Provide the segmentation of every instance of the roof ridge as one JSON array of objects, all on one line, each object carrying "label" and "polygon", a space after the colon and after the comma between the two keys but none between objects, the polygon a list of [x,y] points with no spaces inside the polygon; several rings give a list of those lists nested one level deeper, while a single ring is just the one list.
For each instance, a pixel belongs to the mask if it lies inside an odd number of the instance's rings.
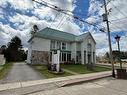
[{"label": "roof ridge", "polygon": [[60,30],[48,27],[45,28],[39,31],[40,32],[45,29],[55,30],[53,31],[57,32],[60,32],[68,34],[75,36],[77,36],[77,35],[70,33]]}]

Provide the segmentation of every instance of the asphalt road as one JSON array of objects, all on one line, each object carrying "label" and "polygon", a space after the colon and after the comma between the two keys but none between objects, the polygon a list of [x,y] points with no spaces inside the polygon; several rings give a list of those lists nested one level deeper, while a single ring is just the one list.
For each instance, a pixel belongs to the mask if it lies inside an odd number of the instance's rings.
[{"label": "asphalt road", "polygon": [[41,75],[39,75],[41,74],[37,72],[25,63],[24,62],[20,62],[18,63],[14,63],[13,67],[12,68],[5,78],[1,80],[0,79],[0,83],[5,83],[16,82],[23,81],[36,80],[43,79]]},{"label": "asphalt road", "polygon": [[122,80],[110,78],[103,78],[105,79],[96,80],[98,81],[93,81],[77,85],[67,87],[63,87],[55,89],[43,91],[33,93],[29,94],[26,95],[127,95],[127,80]]}]

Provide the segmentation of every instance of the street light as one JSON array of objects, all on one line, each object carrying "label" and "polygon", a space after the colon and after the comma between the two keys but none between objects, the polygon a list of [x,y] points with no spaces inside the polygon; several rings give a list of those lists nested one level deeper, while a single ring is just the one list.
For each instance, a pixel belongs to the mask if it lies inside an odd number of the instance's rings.
[{"label": "street light", "polygon": [[115,38],[118,45],[118,49],[119,55],[118,56],[120,63],[120,67],[122,70],[122,64],[120,56],[120,44],[119,43],[120,39],[120,35],[119,37],[117,34]]}]

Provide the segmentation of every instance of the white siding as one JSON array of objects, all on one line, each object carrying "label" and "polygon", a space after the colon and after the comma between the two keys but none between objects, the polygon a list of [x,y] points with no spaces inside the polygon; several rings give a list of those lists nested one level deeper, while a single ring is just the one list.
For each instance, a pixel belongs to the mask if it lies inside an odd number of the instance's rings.
[{"label": "white siding", "polygon": [[31,58],[32,48],[31,43],[29,43],[27,56],[27,63],[31,63]]},{"label": "white siding", "polygon": [[67,51],[71,51],[71,44],[69,43],[67,43]]},{"label": "white siding", "polygon": [[81,43],[77,43],[76,45],[76,49],[77,51],[81,51]]},{"label": "white siding", "polygon": [[46,39],[39,38],[35,38],[31,41],[33,41],[32,46],[32,50],[43,51],[50,51],[50,40]]},{"label": "white siding", "polygon": [[[91,62],[93,62],[93,52],[95,52],[95,45],[96,45],[90,35],[88,35],[87,38],[85,38],[81,44],[81,52],[82,64],[84,64],[84,51],[86,51],[86,63],[88,63],[87,49],[87,44],[90,43],[92,47],[92,51],[90,52],[92,52],[91,57]],[[96,57],[94,55],[95,61],[96,64]]]},{"label": "white siding", "polygon": [[71,43],[71,59],[75,59],[76,62],[76,42],[73,43]]}]

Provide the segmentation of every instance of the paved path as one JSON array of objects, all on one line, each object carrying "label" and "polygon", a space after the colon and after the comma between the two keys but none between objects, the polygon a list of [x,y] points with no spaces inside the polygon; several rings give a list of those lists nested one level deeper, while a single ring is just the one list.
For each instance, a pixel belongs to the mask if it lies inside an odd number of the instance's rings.
[{"label": "paved path", "polygon": [[12,68],[6,77],[2,80],[0,80],[0,83],[4,83],[17,82],[23,81],[36,80],[42,79],[42,76],[37,72],[25,63],[21,62],[19,63],[14,63]]},{"label": "paved path", "polygon": [[110,78],[105,78],[107,79],[97,80],[99,81],[94,81],[86,83],[85,83],[78,85],[71,86],[67,87],[63,87],[55,89],[44,91],[37,92],[29,94],[26,95],[127,95],[127,80],[121,80]]}]

